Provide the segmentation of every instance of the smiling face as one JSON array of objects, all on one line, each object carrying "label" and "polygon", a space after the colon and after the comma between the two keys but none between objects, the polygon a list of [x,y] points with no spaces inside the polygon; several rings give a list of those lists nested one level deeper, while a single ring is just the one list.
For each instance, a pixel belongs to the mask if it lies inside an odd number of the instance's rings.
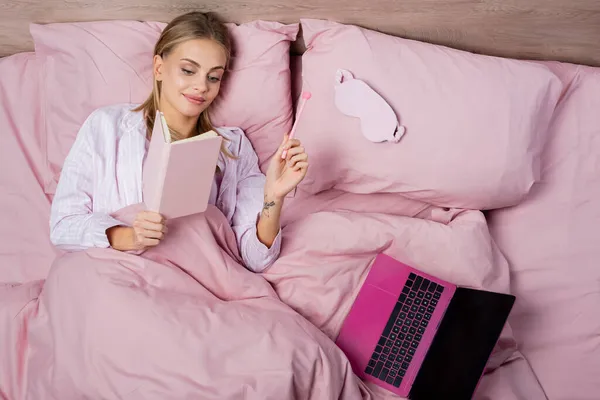
[{"label": "smiling face", "polygon": [[217,42],[211,39],[192,39],[183,42],[174,47],[168,54],[154,56],[154,77],[161,84],[160,97],[160,108],[166,115],[175,111],[187,118],[198,118],[203,111],[213,102],[219,92],[227,60],[226,50]]}]

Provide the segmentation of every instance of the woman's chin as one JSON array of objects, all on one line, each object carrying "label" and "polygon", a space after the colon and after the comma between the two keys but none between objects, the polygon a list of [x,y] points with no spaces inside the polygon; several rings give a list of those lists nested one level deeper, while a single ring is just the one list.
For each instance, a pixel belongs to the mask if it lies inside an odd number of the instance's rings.
[{"label": "woman's chin", "polygon": [[201,105],[192,104],[188,102],[188,104],[184,104],[179,106],[178,108],[179,112],[185,116],[185,117],[192,118],[199,117],[202,112],[208,107],[203,104]]}]

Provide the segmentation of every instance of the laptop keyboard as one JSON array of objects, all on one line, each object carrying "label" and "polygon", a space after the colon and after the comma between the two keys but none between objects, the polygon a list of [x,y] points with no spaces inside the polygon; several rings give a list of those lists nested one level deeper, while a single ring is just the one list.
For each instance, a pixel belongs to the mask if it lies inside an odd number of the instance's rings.
[{"label": "laptop keyboard", "polygon": [[411,272],[409,277],[390,316],[378,343],[364,372],[398,388],[409,367],[443,291],[444,287],[439,285]]}]

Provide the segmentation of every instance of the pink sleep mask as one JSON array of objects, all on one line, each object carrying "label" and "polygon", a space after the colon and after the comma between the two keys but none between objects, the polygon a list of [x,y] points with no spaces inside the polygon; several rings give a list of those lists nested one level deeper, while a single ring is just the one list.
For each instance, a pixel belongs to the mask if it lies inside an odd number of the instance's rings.
[{"label": "pink sleep mask", "polygon": [[361,130],[365,138],[373,142],[397,142],[401,139],[405,132],[405,127],[399,124],[396,114],[385,100],[362,80],[355,79],[351,72],[339,68],[335,76],[335,103],[337,107],[343,114],[360,119]]}]

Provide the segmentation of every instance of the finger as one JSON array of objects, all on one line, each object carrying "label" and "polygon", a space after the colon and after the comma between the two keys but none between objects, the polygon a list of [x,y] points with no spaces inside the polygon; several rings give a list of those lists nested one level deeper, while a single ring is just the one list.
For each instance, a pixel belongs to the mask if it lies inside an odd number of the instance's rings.
[{"label": "finger", "polygon": [[285,145],[289,138],[289,133],[286,133],[283,138],[282,143],[281,141],[280,147],[283,147]]},{"label": "finger", "polygon": [[139,220],[143,220],[155,223],[163,223],[165,220],[162,215],[158,213],[150,211],[143,211],[138,214],[137,219]]},{"label": "finger", "polygon": [[294,171],[307,170],[309,163],[305,161],[300,162],[296,163],[293,169]]},{"label": "finger", "polygon": [[158,245],[160,242],[160,240],[156,239],[149,238],[145,238],[142,243],[143,246],[148,247],[152,247]]},{"label": "finger", "polygon": [[284,142],[281,158],[284,159],[288,159],[288,154],[291,148],[294,148],[300,146],[300,141],[296,139],[289,139],[285,144]]},{"label": "finger", "polygon": [[291,157],[291,159],[289,161],[289,165],[291,166],[295,166],[298,162],[303,161],[307,161],[308,159],[308,155],[305,153],[301,153]]},{"label": "finger", "polygon": [[164,224],[160,223],[151,222],[146,220],[140,220],[138,221],[134,221],[134,228],[139,228],[152,231],[164,232],[166,228]]},{"label": "finger", "polygon": [[140,234],[146,239],[159,239],[159,240],[163,239],[164,235],[165,234],[161,231],[157,231],[144,229],[140,231]]},{"label": "finger", "polygon": [[301,144],[300,140],[292,138],[293,139],[288,140],[287,143],[284,144],[284,148],[289,149],[300,146]]},{"label": "finger", "polygon": [[287,133],[284,137],[282,142],[276,152],[275,157],[281,158],[281,156],[283,153],[285,149],[285,145],[287,142],[289,138],[289,136]]},{"label": "finger", "polygon": [[144,244],[146,240],[145,236],[142,233],[136,232],[136,244],[139,246],[143,247],[145,246]]},{"label": "finger", "polygon": [[288,150],[287,154],[287,158],[288,160],[293,156],[297,155],[298,154],[304,153],[305,151],[304,147],[300,146],[296,147],[294,147]]}]

